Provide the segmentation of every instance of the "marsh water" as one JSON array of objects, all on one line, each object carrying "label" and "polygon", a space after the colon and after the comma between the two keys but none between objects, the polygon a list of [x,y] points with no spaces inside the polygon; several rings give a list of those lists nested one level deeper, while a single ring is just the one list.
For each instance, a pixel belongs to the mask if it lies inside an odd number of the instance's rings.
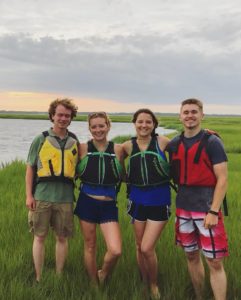
[{"label": "marsh water", "polygon": [[[16,159],[26,160],[29,148],[34,137],[43,131],[51,127],[51,122],[47,120],[37,120],[15,119],[0,119],[0,165],[5,164],[10,162]],[[122,135],[135,135],[135,131],[134,127],[132,123],[117,123],[113,122],[109,134],[109,139]],[[69,126],[69,130],[75,133],[81,142],[85,142],[91,138],[90,134],[88,130],[87,122],[72,121],[71,125]],[[162,134],[167,134],[173,132],[173,130],[158,127],[157,133]]]}]

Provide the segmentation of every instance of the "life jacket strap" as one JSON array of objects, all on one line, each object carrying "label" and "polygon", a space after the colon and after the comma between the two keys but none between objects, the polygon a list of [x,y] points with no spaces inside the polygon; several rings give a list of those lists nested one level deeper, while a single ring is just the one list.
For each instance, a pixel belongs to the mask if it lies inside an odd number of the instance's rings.
[{"label": "life jacket strap", "polygon": [[228,216],[228,209],[227,198],[226,193],[223,201],[223,208],[224,216]]}]

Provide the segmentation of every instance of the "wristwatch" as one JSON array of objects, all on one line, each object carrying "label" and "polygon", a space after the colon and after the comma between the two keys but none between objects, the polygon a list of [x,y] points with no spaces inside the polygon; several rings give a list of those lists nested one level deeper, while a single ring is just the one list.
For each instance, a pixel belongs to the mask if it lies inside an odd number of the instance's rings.
[{"label": "wristwatch", "polygon": [[207,212],[213,215],[218,216],[219,214],[220,213],[213,210],[210,210]]}]

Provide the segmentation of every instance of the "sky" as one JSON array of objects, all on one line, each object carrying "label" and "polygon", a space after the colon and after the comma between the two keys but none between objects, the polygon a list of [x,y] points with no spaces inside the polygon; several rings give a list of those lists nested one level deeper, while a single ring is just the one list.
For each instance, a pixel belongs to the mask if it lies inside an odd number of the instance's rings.
[{"label": "sky", "polygon": [[47,111],[49,102],[57,98],[67,97],[73,99],[81,111],[104,110],[108,112],[132,112],[142,107],[147,107],[156,112],[178,112],[182,100],[194,97],[204,101],[204,112],[208,114],[241,114],[241,0],[204,0],[200,1],[190,0],[61,0],[1,0],[0,5],[0,110]]}]

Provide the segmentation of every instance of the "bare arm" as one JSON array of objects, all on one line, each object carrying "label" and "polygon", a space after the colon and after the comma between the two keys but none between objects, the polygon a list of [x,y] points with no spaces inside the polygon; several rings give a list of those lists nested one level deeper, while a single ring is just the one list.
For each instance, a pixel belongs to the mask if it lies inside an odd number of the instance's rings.
[{"label": "bare arm", "polygon": [[33,195],[33,184],[35,173],[34,167],[27,165],[25,180],[26,186],[26,207],[30,210],[35,210],[36,206],[36,202]]},{"label": "bare arm", "polygon": [[122,146],[124,154],[124,159],[131,154],[132,148],[132,143],[131,141],[127,141],[123,143]]},{"label": "bare arm", "polygon": [[[217,212],[219,211],[224,198],[227,190],[227,176],[228,178],[227,162],[223,162],[213,166],[215,175],[217,179],[217,181],[214,192],[212,204],[210,209],[213,211]],[[218,222],[218,216],[208,213],[204,221],[204,224],[205,228],[209,228],[216,225]]]},{"label": "bare arm", "polygon": [[124,159],[124,150],[122,145],[120,144],[115,144],[114,147],[114,151],[118,160],[121,162],[119,163],[123,163]]},{"label": "bare arm", "polygon": [[114,149],[116,156],[120,163],[122,167],[123,171],[122,177],[124,178],[122,178],[125,182],[126,174],[125,166],[124,162],[125,154],[123,147],[123,145],[121,144],[115,144]]},{"label": "bare arm", "polygon": [[86,143],[80,143],[78,149],[79,147],[78,151],[79,149],[79,155],[80,159],[84,159],[82,158],[85,157],[87,155],[88,147]]},{"label": "bare arm", "polygon": [[165,150],[167,146],[170,141],[170,139],[165,136],[158,136],[158,141],[159,147],[162,151],[166,151]]},{"label": "bare arm", "polygon": [[127,176],[124,162],[127,157],[131,155],[132,149],[132,142],[129,140],[125,142],[120,146],[122,146],[123,156],[123,160],[124,172],[125,170],[123,181],[126,181],[127,180]]}]

